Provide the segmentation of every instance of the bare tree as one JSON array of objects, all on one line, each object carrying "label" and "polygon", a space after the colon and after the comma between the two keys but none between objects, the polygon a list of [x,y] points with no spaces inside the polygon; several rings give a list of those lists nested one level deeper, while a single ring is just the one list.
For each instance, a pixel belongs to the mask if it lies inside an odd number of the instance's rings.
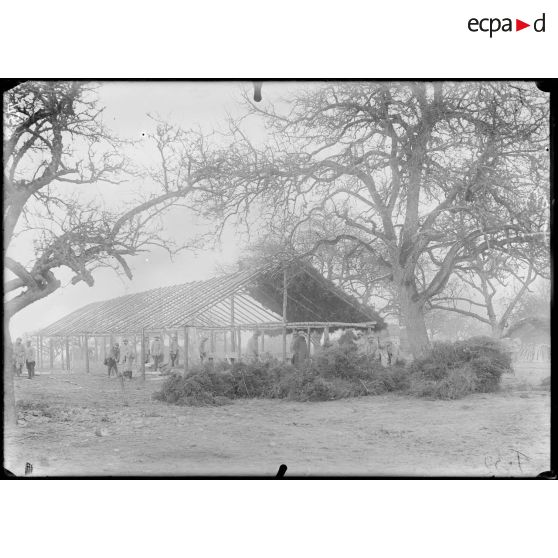
[{"label": "bare tree", "polygon": [[509,320],[510,327],[515,322],[527,318],[531,318],[535,317],[550,320],[550,315],[552,303],[551,300],[551,280],[543,279],[534,284],[532,288],[519,302],[512,313]]},{"label": "bare tree", "polygon": [[[429,344],[424,317],[427,302],[443,291],[459,265],[489,250],[530,250],[535,245],[548,249],[548,212],[537,213],[531,196],[548,197],[548,100],[533,84],[495,83],[404,83],[338,83],[307,87],[287,102],[288,108],[255,105],[247,98],[249,117],[264,118],[269,136],[264,146],[255,146],[248,140],[241,121],[232,124],[231,157],[237,161],[222,196],[227,199],[249,200],[255,222],[268,223],[288,213],[293,224],[290,234],[314,235],[315,247],[349,241],[371,254],[370,267],[378,264],[387,269],[413,353],[419,356]],[[321,220],[342,222],[346,231],[326,238],[314,224]],[[234,218],[242,208],[240,204],[224,218]]]},{"label": "bare tree", "polygon": [[501,338],[511,318],[525,296],[530,292],[529,288],[540,275],[532,262],[518,262],[501,253],[491,254],[479,254],[465,267],[460,266],[455,270],[456,280],[450,282],[445,290],[428,301],[427,310],[442,310],[456,313],[475,319],[489,326],[494,337]]},{"label": "bare tree", "polygon": [[[91,286],[94,282],[94,270],[108,266],[133,277],[126,258],[157,246],[172,251],[182,248],[162,236],[161,216],[173,207],[185,206],[196,209],[197,194],[212,192],[211,178],[224,159],[221,151],[206,149],[202,134],[177,130],[160,123],[151,138],[160,156],[160,164],[142,174],[150,184],[133,199],[128,199],[125,209],[108,208],[85,196],[89,185],[104,181],[118,186],[133,170],[122,153],[122,143],[104,128],[94,84],[81,82],[27,82],[9,91],[4,95],[4,240],[5,296],[4,310],[5,366],[4,374],[6,422],[15,421],[15,405],[11,361],[10,320],[16,313],[57,290],[62,284],[55,271],[63,268],[71,271],[73,284],[83,281]],[[14,245],[15,238],[27,236],[33,243],[33,258],[24,262]],[[170,170],[178,168],[186,171],[169,178]]]}]

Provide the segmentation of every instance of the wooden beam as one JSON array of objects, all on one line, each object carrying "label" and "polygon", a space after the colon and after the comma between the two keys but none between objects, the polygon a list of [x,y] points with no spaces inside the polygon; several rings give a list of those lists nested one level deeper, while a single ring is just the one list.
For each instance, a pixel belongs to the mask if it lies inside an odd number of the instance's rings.
[{"label": "wooden beam", "polygon": [[49,339],[49,369],[52,371],[54,367],[54,353],[53,340],[51,336]]},{"label": "wooden beam", "polygon": [[189,365],[189,327],[185,325],[184,330],[184,360],[183,364],[184,372],[184,376],[187,373]]},{"label": "wooden beam", "polygon": [[140,366],[140,372],[142,380],[145,380],[145,359],[146,355],[145,338],[145,332],[143,328],[142,329],[141,339],[140,354],[141,363]]},{"label": "wooden beam", "polygon": [[231,352],[235,352],[236,345],[235,334],[235,328],[234,330],[235,322],[235,300],[234,293],[231,297]]},{"label": "wooden beam", "polygon": [[308,353],[308,357],[312,356],[311,355],[311,349],[312,345],[311,338],[311,330],[309,326],[307,329],[307,333]]},{"label": "wooden beam", "polygon": [[65,339],[65,343],[66,361],[66,370],[70,371],[70,354],[69,339],[66,335]]},{"label": "wooden beam", "polygon": [[237,357],[239,362],[241,361],[242,355],[241,333],[241,329],[240,325],[237,329]]},{"label": "wooden beam", "polygon": [[86,373],[90,373],[89,349],[88,342],[88,336],[84,334],[85,363],[85,369]]},{"label": "wooden beam", "polygon": [[36,344],[37,348],[36,353],[36,364],[39,369],[41,366],[41,350],[40,339],[41,339],[39,335],[37,335],[36,338]]},{"label": "wooden beam", "polygon": [[[284,323],[282,320],[275,322],[268,322],[246,323],[242,322],[241,325],[244,330],[255,329],[281,330],[285,324],[288,329],[305,329],[309,327],[313,329],[317,329],[329,327],[332,328],[345,328],[366,329],[375,326],[377,322],[307,322],[288,322]],[[203,330],[210,331],[219,331],[230,330],[230,325],[224,325],[222,326],[204,326]]]},{"label": "wooden beam", "polygon": [[175,330],[174,335],[177,341],[177,350],[176,363],[178,367],[180,360],[180,352],[178,342],[178,334],[179,334],[178,330]]}]

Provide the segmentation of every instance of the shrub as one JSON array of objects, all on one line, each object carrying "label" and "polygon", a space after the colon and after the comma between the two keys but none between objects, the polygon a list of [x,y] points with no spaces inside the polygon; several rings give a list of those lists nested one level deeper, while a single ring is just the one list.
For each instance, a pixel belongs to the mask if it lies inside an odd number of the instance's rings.
[{"label": "shrub", "polygon": [[439,380],[430,380],[422,378],[413,380],[411,387],[411,393],[420,397],[426,397],[436,399],[458,399],[476,391],[477,385],[477,379],[475,374],[468,363],[460,367],[450,369],[445,377]]},{"label": "shrub", "polygon": [[356,347],[344,345],[346,346],[337,346],[328,348],[318,352],[313,361],[312,367],[325,377],[353,378],[362,376],[365,372],[368,359],[365,355],[358,353]]},{"label": "shrub", "polygon": [[224,404],[232,399],[249,398],[285,398],[301,401],[320,401],[376,394],[408,389],[410,382],[409,371],[402,365],[395,365],[390,368],[384,368],[375,359],[359,353],[353,346],[333,347],[320,351],[306,367],[298,369],[291,365],[275,361],[256,363],[235,363],[233,366],[223,363],[193,367],[185,377],[175,374],[170,376],[164,383],[160,391],[153,395],[155,399],[173,404],[184,405],[217,405]]},{"label": "shrub", "polygon": [[193,370],[185,377],[178,374],[171,374],[164,382],[160,391],[154,393],[153,397],[157,400],[173,404],[198,406],[209,405],[223,405],[230,401],[234,392],[231,380],[221,373],[203,369],[205,370]]},{"label": "shrub", "polygon": [[496,391],[499,387],[501,374],[512,371],[511,362],[511,357],[497,340],[487,337],[474,337],[469,339],[452,343],[435,343],[430,351],[424,356],[414,361],[409,369],[411,373],[411,392],[422,397],[431,397],[445,399],[455,399],[474,392],[489,392]]},{"label": "shrub", "polygon": [[436,343],[428,353],[408,366],[397,364],[385,369],[376,359],[361,354],[352,346],[337,346],[319,351],[311,362],[301,369],[276,361],[252,363],[236,363],[232,366],[224,363],[194,367],[185,377],[175,374],[169,377],[154,397],[158,400],[180,405],[224,405],[233,399],[250,398],[285,398],[301,401],[321,401],[394,392],[408,392],[417,396],[444,399],[456,399],[474,392],[489,392],[498,389],[501,375],[511,370],[511,359],[496,340],[484,337],[477,337],[455,343]]}]

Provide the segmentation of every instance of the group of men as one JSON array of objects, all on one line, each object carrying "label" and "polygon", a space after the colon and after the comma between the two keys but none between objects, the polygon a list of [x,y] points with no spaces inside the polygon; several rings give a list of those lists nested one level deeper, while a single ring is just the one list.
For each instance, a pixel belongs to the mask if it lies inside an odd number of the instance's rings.
[{"label": "group of men", "polygon": [[399,345],[392,338],[377,338],[373,333],[365,334],[360,332],[355,335],[354,343],[356,347],[360,352],[378,360],[385,367],[396,363],[403,358]]},{"label": "group of men", "polygon": [[17,376],[21,376],[23,368],[25,365],[27,370],[29,379],[32,379],[35,375],[36,353],[35,349],[32,345],[29,339],[24,346],[22,339],[18,337],[14,345],[12,358],[15,373]]},{"label": "group of men", "polygon": [[[305,332],[301,330],[294,332],[290,345],[291,361],[293,365],[298,366],[304,363],[309,357],[309,346],[307,341]],[[246,347],[246,353],[249,360],[255,362],[259,360],[260,356],[260,348],[259,339],[261,335],[259,331],[255,331],[249,340]]]},{"label": "group of men", "polygon": [[[309,350],[305,334],[302,330],[294,333],[290,348],[292,355],[291,360],[293,364],[297,365],[308,359],[309,355]],[[260,360],[260,345],[261,331],[254,331],[252,335],[247,342],[244,354],[250,362],[256,362]],[[200,359],[202,363],[213,360],[213,356],[208,347],[209,336],[203,335],[200,340],[199,349]]]},{"label": "group of men", "polygon": [[[397,362],[401,357],[399,346],[396,342],[389,338],[383,339],[378,339],[373,333],[365,334],[361,332],[356,333],[352,330],[346,330],[339,338],[336,343],[340,346],[353,346],[359,351],[367,355],[380,361],[383,366],[388,366]],[[296,366],[300,366],[310,358],[310,339],[307,339],[307,334],[302,330],[294,331],[290,345],[291,363]],[[246,347],[246,355],[250,361],[258,361],[260,357],[259,342],[260,332],[255,331],[249,340]],[[326,334],[321,348],[327,348],[332,346],[332,343]],[[204,360],[202,352],[202,362]]]},{"label": "group of men", "polygon": [[[122,343],[122,348],[117,341],[110,349],[105,361],[108,371],[108,376],[114,375],[120,377],[132,379],[132,366],[135,359],[135,348],[129,343],[128,339],[124,339]],[[121,375],[118,369],[118,364],[122,364],[122,373]]]},{"label": "group of men", "polygon": [[[111,348],[105,362],[108,369],[108,377],[113,374],[119,376],[118,367],[119,362],[123,364],[123,376],[132,379],[132,374],[133,364],[136,359],[135,348],[129,343],[128,339],[124,339],[122,348],[117,341]],[[145,361],[146,365],[152,359],[154,371],[159,371],[164,359],[164,345],[159,335],[155,337],[149,347],[148,339],[144,339],[144,344],[147,348],[145,354]],[[174,336],[171,341],[169,349],[170,363],[172,368],[178,365],[179,349],[177,336]]]},{"label": "group of men", "polygon": [[[336,342],[341,346],[354,346],[361,352],[378,359],[384,367],[394,363],[400,358],[399,346],[390,339],[379,340],[375,335],[346,330]],[[118,375],[118,363],[124,363],[123,376],[132,378],[132,365],[135,359],[135,351],[125,338],[122,349],[117,342],[111,349],[105,363],[108,368],[108,375],[114,374]],[[310,342],[304,330],[294,331],[290,345],[291,363],[296,366],[300,366],[310,358]],[[144,343],[147,347],[145,358],[146,363],[152,361],[154,370],[159,371],[163,361],[165,348],[160,336],[155,336],[149,347],[148,339],[144,339]],[[261,331],[254,331],[246,344],[245,355],[249,361],[256,362],[260,360],[260,345]],[[208,345],[209,337],[204,333],[199,340],[199,356],[202,363],[214,360]],[[179,365],[179,346],[176,334],[171,340],[169,347],[170,366],[173,368]],[[326,335],[323,341],[323,349],[333,345]]]},{"label": "group of men", "polygon": [[[164,360],[164,344],[160,337],[161,336],[156,336],[152,342],[150,348],[148,345],[148,339],[144,340],[145,345],[148,346],[145,357],[145,362],[148,363],[151,359],[153,362],[153,369],[158,372]],[[174,368],[179,365],[179,348],[177,335],[175,335],[171,340],[169,348],[170,365]]]}]

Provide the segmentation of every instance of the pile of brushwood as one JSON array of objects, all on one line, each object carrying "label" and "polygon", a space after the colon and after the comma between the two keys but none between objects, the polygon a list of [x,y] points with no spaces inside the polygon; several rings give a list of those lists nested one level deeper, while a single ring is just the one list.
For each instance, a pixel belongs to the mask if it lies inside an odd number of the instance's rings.
[{"label": "pile of brushwood", "polygon": [[248,398],[283,398],[300,401],[323,401],[393,392],[406,393],[421,397],[453,399],[475,392],[495,391],[498,387],[501,374],[511,370],[511,359],[496,340],[488,338],[474,338],[466,341],[435,344],[428,354],[408,365],[400,363],[384,368],[377,359],[359,353],[354,346],[334,347],[318,351],[305,366],[299,368],[277,361],[250,363],[239,362],[232,365],[224,363],[193,367],[186,376],[173,374],[164,383],[160,391],[154,394],[155,399],[173,404],[198,406],[211,405],[224,405],[235,399]]},{"label": "pile of brushwood", "polygon": [[411,380],[410,393],[422,397],[438,399],[457,399],[474,392],[492,392],[498,390],[502,374],[513,372],[510,355],[498,340],[488,337],[480,336],[453,343],[435,343],[429,352],[423,357],[415,360],[409,367]]},{"label": "pile of brushwood", "polygon": [[159,392],[154,393],[154,399],[180,405],[223,405],[233,399],[248,398],[283,398],[300,401],[321,401],[376,394],[405,389],[409,386],[408,372],[403,364],[384,369],[377,360],[359,354],[354,347],[336,347],[326,349],[314,355],[314,358],[301,368],[275,361],[252,363],[241,362],[230,365],[223,363],[195,367],[185,376],[174,374],[167,379]]}]

